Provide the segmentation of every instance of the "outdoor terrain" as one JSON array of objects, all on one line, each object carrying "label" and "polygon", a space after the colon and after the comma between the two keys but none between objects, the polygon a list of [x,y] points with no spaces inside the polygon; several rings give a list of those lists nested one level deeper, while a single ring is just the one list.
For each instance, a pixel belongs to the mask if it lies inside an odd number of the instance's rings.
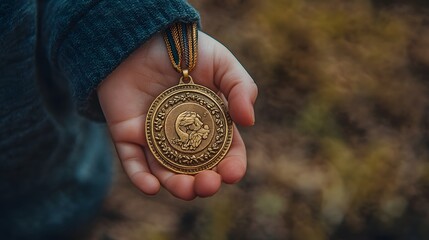
[{"label": "outdoor terrain", "polygon": [[225,186],[215,197],[188,202],[177,200],[164,191],[156,197],[149,197],[139,193],[119,169],[110,195],[88,238],[105,240],[130,239],[299,239],[307,240],[340,239],[350,240],[359,239],[429,239],[429,14],[428,1],[310,0],[195,0],[190,2],[201,12],[203,29],[227,46],[245,66],[258,84],[260,92],[256,107],[257,115],[255,128],[240,128],[248,148],[249,167],[245,179],[236,186]]}]

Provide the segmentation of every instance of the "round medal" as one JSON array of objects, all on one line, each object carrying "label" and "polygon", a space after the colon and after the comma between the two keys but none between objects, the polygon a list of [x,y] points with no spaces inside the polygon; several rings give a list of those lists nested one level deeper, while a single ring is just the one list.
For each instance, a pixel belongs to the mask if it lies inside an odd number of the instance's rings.
[{"label": "round medal", "polygon": [[190,77],[190,83],[184,83],[180,80],[180,84],[172,87],[161,93],[153,102],[149,109],[146,121],[146,136],[149,147],[156,159],[165,167],[177,173],[194,174],[204,170],[213,168],[221,161],[228,151],[231,146],[233,125],[224,103],[219,96],[209,89],[203,86],[194,83]]},{"label": "round medal", "polygon": [[[226,154],[231,146],[233,126],[232,121],[228,113],[227,108],[221,98],[208,88],[194,83],[189,73],[195,67],[197,60],[197,24],[175,23],[164,32],[164,39],[170,60],[174,69],[183,75],[180,79],[179,84],[164,91],[151,103],[146,119],[146,138],[150,150],[159,163],[174,172],[186,174],[195,174],[201,171],[212,168],[218,164]],[[190,82],[184,84],[184,80]]]}]

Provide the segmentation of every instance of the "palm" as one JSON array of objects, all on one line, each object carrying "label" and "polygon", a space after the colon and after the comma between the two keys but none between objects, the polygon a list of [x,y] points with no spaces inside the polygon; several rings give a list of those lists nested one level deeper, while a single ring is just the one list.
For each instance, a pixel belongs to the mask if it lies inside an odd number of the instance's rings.
[{"label": "palm", "polygon": [[[215,169],[204,171],[194,176],[177,174],[170,171],[160,165],[154,158],[148,149],[144,130],[146,114],[151,103],[158,95],[167,88],[177,84],[180,76],[172,67],[170,62],[161,36],[157,35],[136,51],[130,56],[113,72],[108,77],[98,89],[99,98],[116,148],[124,169],[134,184],[146,194],[154,194],[158,192],[161,185],[178,198],[189,200],[197,196],[205,197],[213,195],[220,188],[221,182],[234,183],[241,179],[245,172],[246,166],[246,158],[245,147],[237,130],[235,129],[232,145],[226,157]],[[256,88],[251,78],[230,53],[218,43],[206,35],[200,33],[200,44],[197,67],[191,73],[195,82],[208,87],[216,92],[220,90],[228,98],[231,116],[236,123],[247,125],[252,125],[254,121],[252,105],[256,97]]]}]

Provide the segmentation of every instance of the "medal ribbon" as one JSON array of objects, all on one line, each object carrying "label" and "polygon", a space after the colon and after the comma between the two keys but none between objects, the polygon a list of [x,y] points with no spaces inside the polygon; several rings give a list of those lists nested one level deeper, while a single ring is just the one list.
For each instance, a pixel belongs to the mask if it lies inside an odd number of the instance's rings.
[{"label": "medal ribbon", "polygon": [[168,29],[164,31],[164,39],[167,49],[170,60],[174,69],[179,73],[183,74],[184,79],[188,79],[189,75],[188,75],[194,68],[196,64],[197,60],[198,40],[197,27],[197,23],[185,23],[179,22],[171,25]]}]

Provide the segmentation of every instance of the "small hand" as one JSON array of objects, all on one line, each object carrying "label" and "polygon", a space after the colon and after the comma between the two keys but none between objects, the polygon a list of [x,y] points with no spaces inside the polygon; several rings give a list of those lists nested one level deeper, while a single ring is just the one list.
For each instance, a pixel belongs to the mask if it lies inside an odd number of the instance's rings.
[{"label": "small hand", "polygon": [[[124,170],[131,180],[142,192],[152,195],[157,193],[160,189],[161,185],[173,195],[181,199],[190,200],[197,196],[206,197],[213,195],[219,190],[222,182],[229,183],[236,183],[244,176],[247,164],[245,147],[239,132],[234,128],[232,144],[228,153],[215,169],[202,171],[194,176],[174,173],[159,164],[149,150],[145,135],[145,124],[146,114],[152,102],[161,92],[170,87],[177,84],[181,75],[174,70],[169,60],[166,48],[161,35],[157,34],[142,46],[136,50],[109,75],[97,89],[98,95],[111,135]],[[191,73],[195,83],[200,84],[225,95],[228,101],[230,114],[234,122],[241,125],[249,126],[254,124],[254,114],[253,105],[257,95],[257,87],[250,76],[230,52],[222,45],[204,33],[199,32],[199,40],[198,61],[196,67]]]}]

